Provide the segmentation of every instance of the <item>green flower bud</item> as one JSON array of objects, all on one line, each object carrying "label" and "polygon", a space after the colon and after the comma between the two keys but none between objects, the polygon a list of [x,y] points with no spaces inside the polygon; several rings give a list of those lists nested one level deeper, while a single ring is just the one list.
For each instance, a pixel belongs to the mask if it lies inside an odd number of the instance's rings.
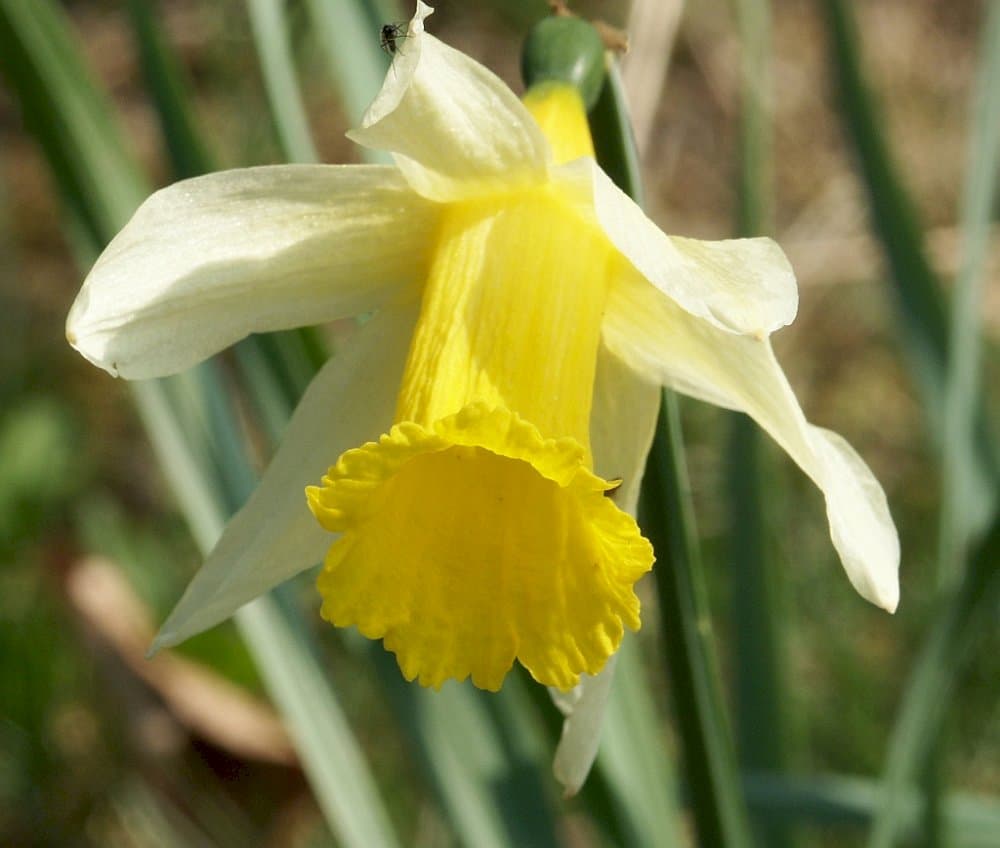
[{"label": "green flower bud", "polygon": [[594,105],[603,85],[605,72],[605,49],[600,35],[589,23],[577,17],[554,16],[543,19],[531,29],[525,41],[522,53],[522,75],[528,89],[543,82],[557,81],[571,84],[578,89],[588,110]]}]

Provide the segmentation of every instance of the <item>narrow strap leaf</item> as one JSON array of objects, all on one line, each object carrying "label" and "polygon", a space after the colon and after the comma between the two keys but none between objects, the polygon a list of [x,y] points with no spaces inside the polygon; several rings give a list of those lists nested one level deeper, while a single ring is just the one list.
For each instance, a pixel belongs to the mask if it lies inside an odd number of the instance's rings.
[{"label": "narrow strap leaf", "polygon": [[281,147],[287,161],[307,163],[320,161],[311,134],[297,78],[289,41],[290,37],[285,4],[282,0],[247,0],[247,8],[269,105]]},{"label": "narrow strap leaf", "polygon": [[[861,68],[859,36],[851,5],[843,0],[820,0],[826,21],[827,37],[846,130],[854,147],[871,208],[871,217],[887,259],[906,352],[915,382],[922,394],[928,430],[939,446],[943,440],[943,417],[946,371],[949,355],[948,312],[939,282],[927,261],[917,214],[898,173],[886,141],[881,113]],[[990,492],[998,465],[998,451],[988,435],[990,431],[981,407],[977,409],[977,477],[970,487],[975,492]]]},{"label": "narrow strap leaf", "polygon": [[[729,555],[733,568],[732,614],[735,631],[732,641],[736,714],[737,749],[742,772],[764,770],[780,773],[787,764],[787,712],[789,703],[783,671],[785,667],[782,640],[785,618],[776,564],[768,554],[765,539],[763,468],[764,454],[757,425],[745,415],[733,414],[731,418],[726,468],[730,523]],[[773,212],[772,135],[769,105],[770,87],[771,13],[769,0],[738,0],[734,5],[741,46],[741,99],[738,183],[739,187],[737,233],[739,237],[762,236],[770,233]],[[760,844],[779,847],[792,845],[792,835],[783,821],[752,809],[755,834]]]},{"label": "narrow strap leaf", "polygon": [[898,842],[905,819],[907,798],[933,747],[948,709],[956,682],[968,658],[970,649],[995,625],[1000,608],[1000,519],[995,519],[990,532],[973,552],[965,575],[956,592],[943,602],[909,679],[900,712],[889,745],[889,754],[883,780],[883,798],[875,819],[869,844],[870,848],[888,848]]}]

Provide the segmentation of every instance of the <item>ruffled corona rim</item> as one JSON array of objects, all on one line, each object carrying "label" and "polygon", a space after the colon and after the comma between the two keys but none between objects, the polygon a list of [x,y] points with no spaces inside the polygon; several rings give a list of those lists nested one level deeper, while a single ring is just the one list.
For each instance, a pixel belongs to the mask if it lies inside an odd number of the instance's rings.
[{"label": "ruffled corona rim", "polygon": [[346,452],[319,485],[306,490],[311,508],[324,528],[344,534],[331,548],[318,581],[324,618],[338,626],[356,626],[366,637],[385,640],[407,678],[437,688],[446,680],[471,678],[476,686],[496,691],[516,658],[541,683],[565,689],[577,684],[580,673],[596,674],[620,644],[624,627],[639,628],[639,603],[631,587],[651,567],[654,553],[634,522],[605,495],[615,487],[587,469],[584,448],[571,438],[544,439],[535,427],[509,410],[473,403],[427,428],[412,422],[400,422],[379,440]]}]

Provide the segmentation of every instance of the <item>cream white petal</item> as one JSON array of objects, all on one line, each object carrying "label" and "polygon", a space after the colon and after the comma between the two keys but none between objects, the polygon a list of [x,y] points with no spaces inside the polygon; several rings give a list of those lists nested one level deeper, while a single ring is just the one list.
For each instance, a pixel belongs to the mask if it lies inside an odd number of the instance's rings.
[{"label": "cream white petal", "polygon": [[853,585],[863,597],[892,612],[898,604],[899,541],[882,489],[866,465],[842,438],[826,430],[808,424],[767,339],[724,332],[707,321],[692,316],[655,289],[633,269],[622,263],[621,273],[612,289],[604,322],[604,343],[633,368],[675,389],[719,405],[748,413],[782,446],[824,493],[832,540]]},{"label": "cream white petal", "polygon": [[554,689],[549,689],[553,700],[565,716],[560,740],[555,753],[552,772],[564,789],[564,797],[571,797],[579,791],[591,769],[599,748],[603,724],[618,657],[617,652],[607,662],[602,670],[596,675],[583,675],[579,684],[567,693]]},{"label": "cream white petal", "polygon": [[361,126],[347,135],[361,145],[393,152],[398,165],[417,192],[439,201],[452,200],[509,185],[544,180],[551,155],[549,145],[529,112],[503,81],[482,65],[425,32],[423,21],[433,10],[419,2],[406,36],[396,40],[397,52],[381,90],[363,118]]},{"label": "cream white petal", "polygon": [[[595,471],[607,479],[621,478],[622,483],[613,496],[619,507],[634,516],[638,499],[645,462],[653,437],[659,408],[660,387],[639,375],[602,345],[598,355],[590,430]],[[577,792],[588,775],[598,751],[602,726],[617,658],[616,653],[596,676],[583,675],[577,687],[566,694],[552,687],[549,694],[566,716],[553,765],[554,773],[568,796]]]},{"label": "cream white petal", "polygon": [[793,321],[798,307],[797,284],[791,267],[781,248],[771,239],[765,238],[707,241],[665,235],[645,214],[592,160],[582,159],[556,169],[552,176],[576,202],[581,213],[593,218],[619,252],[654,286],[691,314],[705,319],[722,329],[739,334],[765,335]]},{"label": "cream white petal", "polygon": [[314,324],[371,310],[422,284],[431,254],[439,207],[416,195],[392,166],[288,165],[226,171],[177,183],[150,196],[97,261],[70,312],[66,328],[70,343],[87,358],[114,375],[144,379],[180,371],[252,333]]},{"label": "cream white petal", "polygon": [[358,330],[316,375],[295,411],[276,454],[246,505],[231,519],[215,547],[160,630],[152,650],[174,645],[226,619],[245,603],[322,560],[334,537],[320,527],[306,505],[305,486],[315,483],[343,451],[376,438],[391,426],[398,389],[416,317],[415,306],[384,309]]},{"label": "cream white petal", "polygon": [[595,472],[606,479],[622,479],[622,484],[613,494],[614,502],[623,510],[634,516],[636,509],[645,462],[652,442],[660,404],[660,385],[630,367],[617,355],[602,345],[598,353],[590,425],[591,443]]}]

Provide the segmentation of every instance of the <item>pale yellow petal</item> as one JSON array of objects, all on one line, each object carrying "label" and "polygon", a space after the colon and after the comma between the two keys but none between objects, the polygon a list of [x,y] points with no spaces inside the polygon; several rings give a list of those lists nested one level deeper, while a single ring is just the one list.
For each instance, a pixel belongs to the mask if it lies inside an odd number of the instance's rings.
[{"label": "pale yellow petal", "polygon": [[432,10],[420,2],[405,37],[396,39],[397,53],[380,92],[364,116],[361,126],[347,134],[361,145],[394,152],[397,163],[414,189],[425,196],[443,202],[511,186],[530,184],[544,180],[551,155],[546,140],[526,108],[502,80],[473,59],[424,32],[423,20]]},{"label": "pale yellow petal", "polygon": [[553,759],[553,773],[564,789],[565,797],[573,796],[579,791],[591,769],[599,749],[603,724],[618,657],[616,652],[598,674],[582,676],[579,684],[567,694],[551,688],[553,700],[565,716],[559,742]]},{"label": "pale yellow petal", "polygon": [[242,605],[298,573],[322,561],[333,537],[313,519],[302,493],[332,458],[357,444],[374,438],[391,424],[396,392],[417,311],[413,306],[382,311],[359,329],[316,375],[297,408],[283,436],[282,443],[248,502],[231,520],[217,544],[162,627],[153,649],[173,645],[224,620]]},{"label": "pale yellow petal", "polygon": [[797,284],[792,270],[780,247],[772,239],[761,238],[714,241],[703,241],[667,235],[591,161],[581,160],[561,167],[554,172],[553,179],[573,197],[581,214],[593,217],[620,254],[655,287],[693,315],[703,318],[721,329],[740,334],[765,335],[791,322],[796,314],[798,302]]},{"label": "pale yellow petal", "polygon": [[660,405],[661,386],[630,367],[602,344],[598,354],[591,418],[591,441],[595,472],[605,479],[622,481],[620,486],[611,496],[620,509],[635,516],[645,462],[652,442]]},{"label": "pale yellow petal", "polygon": [[679,391],[749,414],[778,442],[821,489],[825,497],[831,536],[852,584],[863,597],[892,612],[898,603],[899,541],[882,488],[862,460],[842,438],[807,422],[767,339],[724,332],[707,321],[692,316],[654,288],[633,269],[622,263],[621,274],[612,289],[604,324],[604,339],[609,348],[635,369]]},{"label": "pale yellow petal", "polygon": [[368,311],[418,288],[426,275],[439,208],[416,195],[393,167],[288,165],[226,171],[177,183],[152,195],[97,260],[69,314],[66,333],[72,345],[88,359],[113,374],[133,379],[177,373],[252,333],[315,324]]}]

